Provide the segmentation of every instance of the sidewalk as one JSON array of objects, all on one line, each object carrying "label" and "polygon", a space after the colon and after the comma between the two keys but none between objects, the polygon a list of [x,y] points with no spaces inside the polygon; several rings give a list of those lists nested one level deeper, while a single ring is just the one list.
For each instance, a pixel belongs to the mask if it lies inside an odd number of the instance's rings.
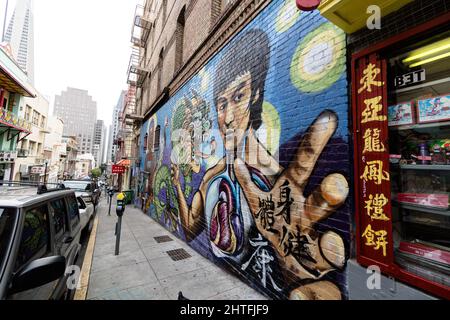
[{"label": "sidewalk", "polygon": [[[234,276],[225,271],[197,253],[185,243],[177,238],[152,219],[144,214],[132,205],[128,205],[123,218],[119,256],[114,256],[115,244],[115,225],[117,221],[114,203],[111,211],[111,216],[108,216],[108,205],[105,199],[99,206],[97,215],[98,223],[91,236],[91,241],[95,236],[95,246],[93,251],[88,249],[85,260],[92,256],[92,261],[89,277],[89,285],[87,289],[87,300],[96,300],[100,299],[113,300],[176,300],[180,291],[190,300],[203,300],[207,299],[222,300],[262,300],[266,298]],[[184,249],[191,257],[183,260],[173,261],[166,251]],[[167,242],[157,243],[154,237],[169,236],[171,240]]]}]

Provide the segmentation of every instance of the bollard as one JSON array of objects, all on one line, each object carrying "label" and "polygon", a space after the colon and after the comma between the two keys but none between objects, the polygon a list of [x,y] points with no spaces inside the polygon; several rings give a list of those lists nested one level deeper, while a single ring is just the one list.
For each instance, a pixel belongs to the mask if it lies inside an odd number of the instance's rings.
[{"label": "bollard", "polygon": [[123,193],[119,193],[117,197],[117,202],[116,213],[118,217],[118,221],[116,227],[116,239],[115,256],[119,255],[120,241],[121,230],[122,218],[123,215],[125,210],[125,196]]}]

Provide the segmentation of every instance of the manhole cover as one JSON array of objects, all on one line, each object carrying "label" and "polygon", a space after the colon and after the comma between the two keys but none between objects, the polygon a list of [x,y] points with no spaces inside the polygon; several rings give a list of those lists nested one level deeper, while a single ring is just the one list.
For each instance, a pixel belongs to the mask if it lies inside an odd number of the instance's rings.
[{"label": "manhole cover", "polygon": [[191,257],[191,255],[183,249],[174,249],[176,250],[167,251],[167,253],[171,258],[174,261],[178,261],[186,259]]},{"label": "manhole cover", "polygon": [[154,237],[155,241],[158,243],[163,243],[173,241],[173,239],[168,236],[157,236],[159,237]]}]

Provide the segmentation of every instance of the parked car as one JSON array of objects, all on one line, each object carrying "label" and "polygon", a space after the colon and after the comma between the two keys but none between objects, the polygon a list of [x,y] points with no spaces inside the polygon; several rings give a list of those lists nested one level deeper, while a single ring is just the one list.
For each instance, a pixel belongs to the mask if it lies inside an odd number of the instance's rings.
[{"label": "parked car", "polygon": [[95,181],[89,180],[66,180],[61,184],[65,187],[82,193],[81,196],[86,203],[92,203],[94,206],[94,211],[100,199],[101,191]]},{"label": "parked car", "polygon": [[76,192],[77,201],[80,214],[80,221],[81,229],[82,231],[86,230],[90,230],[92,227],[93,220],[94,214],[94,207],[92,203],[86,203],[83,199],[80,192]]},{"label": "parked car", "polygon": [[66,273],[67,267],[74,265],[81,247],[79,243],[81,234],[80,215],[77,200],[74,191],[57,189],[53,190],[28,186],[14,186],[2,185],[0,189],[0,299],[17,300],[41,300],[65,298],[69,292],[67,281],[70,274]]}]

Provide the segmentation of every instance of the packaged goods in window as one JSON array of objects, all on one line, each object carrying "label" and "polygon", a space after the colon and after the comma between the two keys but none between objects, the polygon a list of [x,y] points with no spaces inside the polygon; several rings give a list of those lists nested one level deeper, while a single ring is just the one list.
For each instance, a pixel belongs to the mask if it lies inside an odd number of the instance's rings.
[{"label": "packaged goods in window", "polygon": [[448,208],[449,201],[448,194],[430,194],[408,193],[398,193],[397,197],[397,201],[407,203],[424,206],[446,209]]},{"label": "packaged goods in window", "polygon": [[430,148],[431,164],[436,165],[442,165],[447,164],[447,151],[446,146],[448,146],[447,140],[434,140],[436,141],[431,141],[430,146]]},{"label": "packaged goods in window", "polygon": [[388,107],[388,125],[390,126],[409,125],[414,124],[414,117],[412,103],[410,102],[406,102],[408,103],[402,103]]},{"label": "packaged goods in window", "polygon": [[413,242],[401,242],[400,244],[399,251],[411,254],[440,263],[450,266],[450,252],[446,250],[436,248],[419,243]]},{"label": "packaged goods in window", "polygon": [[418,101],[418,122],[421,123],[437,122],[450,120],[450,94],[445,96],[440,96],[429,99],[421,100]]}]

